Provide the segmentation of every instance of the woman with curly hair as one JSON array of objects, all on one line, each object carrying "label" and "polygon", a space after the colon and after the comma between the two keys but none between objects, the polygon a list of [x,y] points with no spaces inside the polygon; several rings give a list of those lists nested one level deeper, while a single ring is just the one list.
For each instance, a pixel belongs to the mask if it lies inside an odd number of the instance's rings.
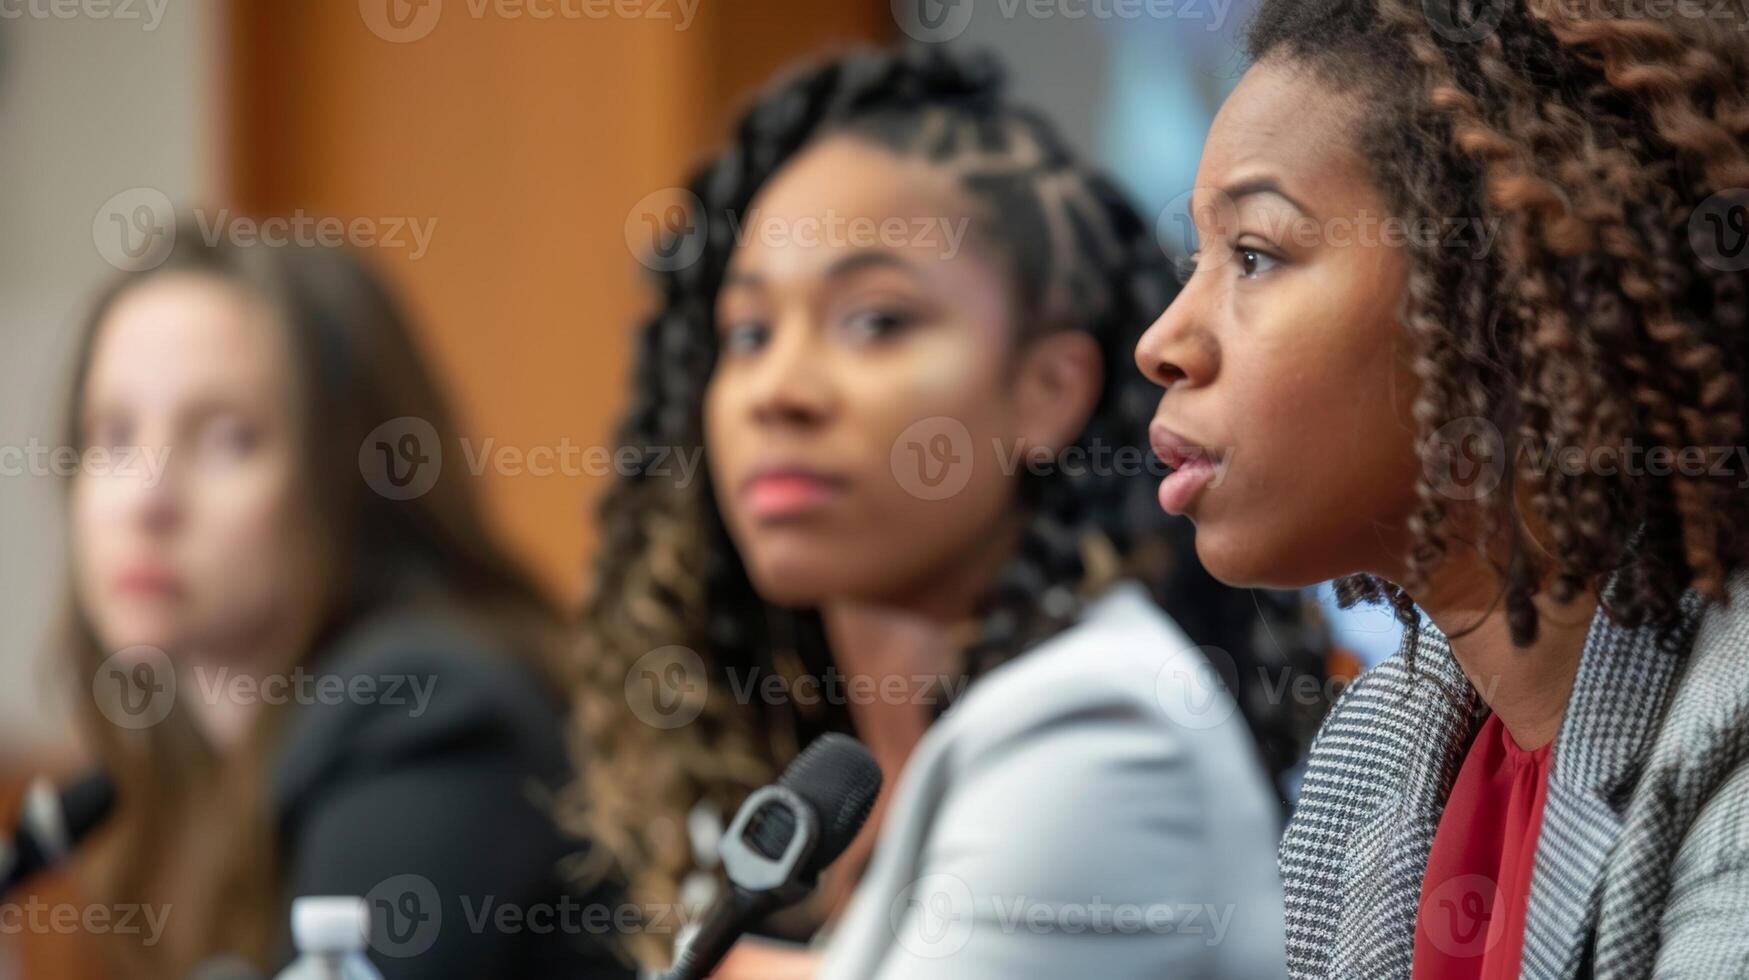
[{"label": "woman with curly hair", "polygon": [[[1253,976],[1281,973],[1279,883],[1271,854],[1282,814],[1264,768],[1286,769],[1322,708],[1315,697],[1270,700],[1315,652],[1295,598],[1220,587],[1189,558],[1187,527],[1153,511],[1144,436],[1152,391],[1129,361],[1139,333],[1170,297],[1171,275],[1146,225],[1108,181],[1076,161],[1047,122],[1007,101],[992,63],[927,51],[855,53],[791,76],[757,101],[689,187],[700,210],[693,232],[658,249],[663,307],[640,331],[632,401],[617,440],[644,453],[645,465],[606,493],[595,591],[587,606],[576,717],[583,749],[574,820],[647,916],[632,948],[647,965],[667,960],[673,938],[657,917],[708,898],[720,821],[819,732],[851,730],[867,742],[895,786],[809,906],[764,932],[803,941],[833,922],[827,957],[743,943],[720,976],[1055,978],[1093,962],[1104,977]],[[1015,901],[1116,912],[1078,928],[1004,927]],[[673,451],[703,448],[705,480],[676,480],[661,464]],[[1247,942],[1210,942],[1225,930]]]},{"label": "woman with curly hair", "polygon": [[[1223,582],[1288,586],[1340,577],[1343,599],[1388,601],[1408,626],[1402,651],[1347,688],[1315,741],[1301,798],[1282,845],[1290,972],[1299,977],[1742,976],[1749,964],[1749,610],[1745,610],[1745,297],[1749,46],[1742,12],[1719,5],[1674,5],[1662,16],[1566,2],[1421,4],[1405,0],[1266,0],[1249,34],[1253,64],[1212,125],[1192,202],[1201,245],[1186,287],[1138,345],[1137,363],[1166,390],[1151,432],[1156,449],[1178,468],[1161,487],[1161,504],[1195,520],[1197,553]],[[1209,486],[1205,457],[1223,454],[1226,480]]]}]

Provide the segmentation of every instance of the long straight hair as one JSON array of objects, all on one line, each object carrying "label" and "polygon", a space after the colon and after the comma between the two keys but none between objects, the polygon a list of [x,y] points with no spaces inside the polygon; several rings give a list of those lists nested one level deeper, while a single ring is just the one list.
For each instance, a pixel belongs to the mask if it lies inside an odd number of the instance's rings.
[{"label": "long straight hair", "polygon": [[[392,606],[434,601],[477,617],[556,692],[562,690],[554,609],[487,533],[466,468],[440,465],[429,491],[397,500],[373,490],[360,464],[360,447],[383,422],[411,417],[429,424],[445,459],[461,459],[451,412],[416,349],[407,322],[387,290],[352,253],[336,248],[247,246],[206,242],[193,226],[180,228],[167,258],[152,270],[127,274],[100,294],[80,337],[66,417],[65,443],[83,456],[88,444],[80,411],[98,333],[119,298],[146,282],[173,275],[199,276],[240,289],[265,305],[288,341],[289,364],[305,433],[297,472],[317,523],[324,563],[315,623],[302,624],[311,640],[288,663],[264,665],[271,672],[313,664],[334,640],[365,619]],[[101,764],[118,786],[119,806],[95,857],[96,889],[105,900],[168,910],[162,941],[112,943],[118,972],[131,976],[183,978],[200,959],[222,953],[241,955],[265,969],[285,937],[268,778],[287,708],[263,705],[241,746],[221,752],[211,745],[174,701],[167,718],[138,730],[112,722],[92,685],[108,654],[69,584],[66,627],[80,727]]]}]

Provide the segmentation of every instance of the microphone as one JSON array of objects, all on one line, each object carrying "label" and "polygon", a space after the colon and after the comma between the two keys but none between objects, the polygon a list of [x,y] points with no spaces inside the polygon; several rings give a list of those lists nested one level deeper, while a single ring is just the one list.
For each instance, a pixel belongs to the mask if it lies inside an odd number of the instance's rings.
[{"label": "microphone", "polygon": [[9,840],[0,838],[0,894],[4,894],[39,873],[60,864],[77,844],[108,816],[115,804],[115,787],[105,773],[95,770],[58,792],[48,780],[40,777],[32,782],[26,793],[19,821]]},{"label": "microphone", "polygon": [[664,980],[702,980],[716,968],[737,939],[760,919],[805,897],[815,886],[819,873],[841,855],[865,824],[882,784],[882,773],[868,750],[852,737],[829,733],[815,740],[785,771],[776,783],[754,792],[741,807],[723,839],[720,856],[731,885],[712,904]]}]

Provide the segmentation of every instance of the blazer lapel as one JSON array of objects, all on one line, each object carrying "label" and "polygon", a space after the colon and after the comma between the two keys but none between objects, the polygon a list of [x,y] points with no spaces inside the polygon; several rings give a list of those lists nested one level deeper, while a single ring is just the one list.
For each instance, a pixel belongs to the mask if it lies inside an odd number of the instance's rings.
[{"label": "blazer lapel", "polygon": [[1347,844],[1346,866],[1368,872],[1344,876],[1343,919],[1363,926],[1339,932],[1331,960],[1332,976],[1408,977],[1423,878],[1439,817],[1485,708],[1456,663],[1446,638],[1427,620],[1405,637],[1401,697],[1392,710],[1402,710],[1424,736],[1406,745],[1394,791],[1381,794],[1368,814],[1358,820]]},{"label": "blazer lapel", "polygon": [[1553,748],[1552,766],[1536,853],[1526,923],[1521,976],[1538,978],[1572,976],[1579,970],[1585,946],[1597,914],[1599,887],[1605,862],[1623,830],[1621,809],[1662,718],[1684,659],[1658,647],[1656,629],[1649,627],[1629,629],[1611,622],[1600,605],[1590,625],[1571,697]]}]

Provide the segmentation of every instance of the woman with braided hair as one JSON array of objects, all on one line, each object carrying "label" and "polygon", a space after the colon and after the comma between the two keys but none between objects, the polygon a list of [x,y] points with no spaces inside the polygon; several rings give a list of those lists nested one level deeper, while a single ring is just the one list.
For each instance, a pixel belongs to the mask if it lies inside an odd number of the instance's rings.
[{"label": "woman with braided hair", "polygon": [[[1161,469],[1140,448],[1153,397],[1130,361],[1136,338],[1169,299],[1173,281],[1147,225],[1105,179],[1078,163],[1045,120],[1008,102],[991,61],[921,50],[853,53],[788,77],[755,103],[690,187],[700,214],[692,232],[658,249],[663,307],[641,330],[632,399],[617,441],[645,451],[647,467],[611,486],[600,509],[603,540],[586,616],[576,714],[582,752],[573,821],[646,917],[631,951],[648,966],[670,957],[676,902],[694,908],[712,889],[719,822],[819,732],[852,730],[868,744],[890,778],[870,826],[802,910],[761,930],[769,937],[825,943],[824,954],[744,941],[720,977],[1058,978],[1090,965],[1106,978],[1267,976],[1282,973],[1279,881],[1273,858],[1282,809],[1265,769],[1286,770],[1323,708],[1300,681],[1316,650],[1297,598],[1224,588],[1193,563],[1185,524],[1161,521],[1150,491]],[[661,447],[704,448],[707,478],[691,484],[656,468]]]},{"label": "woman with braided hair", "polygon": [[[1749,567],[1749,451],[1745,451],[1745,208],[1749,206],[1749,34],[1740,5],[1511,0],[1264,0],[1249,36],[1252,65],[1213,123],[1192,199],[1200,246],[1185,288],[1137,346],[1138,365],[1166,389],[1151,434],[1156,450],[1177,468],[1160,489],[1162,506],[1192,517],[1203,564],[1223,582],[1291,586],[1338,577],[1344,601],[1388,601],[1408,626],[1402,651],[1349,686],[1320,731],[1282,848],[1290,970],[1297,977],[1719,977],[1749,974]],[[1211,454],[1227,465],[1220,486],[1205,479]]]}]

